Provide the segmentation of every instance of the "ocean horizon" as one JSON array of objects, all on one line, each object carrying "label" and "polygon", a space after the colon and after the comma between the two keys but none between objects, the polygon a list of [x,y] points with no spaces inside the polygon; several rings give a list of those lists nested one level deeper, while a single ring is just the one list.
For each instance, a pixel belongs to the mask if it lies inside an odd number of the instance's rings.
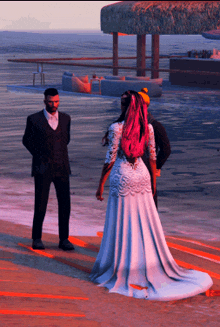
[{"label": "ocean horizon", "polygon": [[86,28],[85,30],[81,29],[63,29],[55,30],[57,29],[52,30],[48,29],[49,30],[42,30],[38,29],[34,30],[27,30],[23,29],[19,30],[6,30],[2,29],[0,32],[7,33],[29,33],[46,34],[68,34],[72,33],[89,34],[102,34],[103,32],[99,30],[93,29],[87,30]]},{"label": "ocean horizon", "polygon": [[[60,54],[62,52],[69,54],[70,50],[69,46],[71,42],[73,42],[72,49],[73,53],[75,49],[74,42],[78,41],[77,36],[81,37],[80,43],[86,43],[95,44],[97,47],[94,52],[94,47],[90,47],[90,56],[97,56],[97,50],[101,50],[104,56],[111,52],[112,54],[112,35],[103,33],[102,31],[96,30],[34,30],[30,31],[26,30],[22,30],[12,31],[8,30],[6,31],[0,31],[0,39],[1,43],[0,48],[0,54],[5,52],[4,50],[6,46],[16,45],[18,53],[20,53],[18,43],[22,49],[23,44],[32,44],[45,45],[47,42],[51,47],[55,41],[57,46],[60,43],[64,48],[59,49]],[[199,50],[211,50],[218,47],[218,40],[205,39],[202,35],[160,35],[160,55],[187,55],[187,52],[194,49]],[[136,35],[127,35],[125,36],[119,36],[119,54],[130,56],[136,55]],[[146,37],[146,55],[151,55],[151,35],[147,34]],[[86,55],[81,51],[80,56],[82,57]],[[26,48],[27,53],[31,52],[31,49]],[[13,52],[8,47],[9,53]],[[40,54],[43,50],[42,48],[39,50]],[[51,35],[51,40],[47,37]],[[19,40],[16,36],[20,35]],[[54,56],[58,51],[56,49]],[[49,51],[50,55],[53,51]],[[46,47],[44,51],[46,54]]]}]

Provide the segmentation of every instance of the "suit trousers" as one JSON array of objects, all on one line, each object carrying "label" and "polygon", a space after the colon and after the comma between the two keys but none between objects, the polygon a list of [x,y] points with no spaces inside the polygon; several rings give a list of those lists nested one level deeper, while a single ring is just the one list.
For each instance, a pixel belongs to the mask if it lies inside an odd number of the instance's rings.
[{"label": "suit trousers", "polygon": [[33,223],[32,232],[32,240],[41,239],[42,235],[42,228],[44,219],[46,212],[48,201],[51,182],[55,187],[58,204],[58,213],[59,233],[59,237],[61,241],[68,239],[69,235],[69,230],[70,204],[70,190],[69,175],[59,176],[53,176],[47,173],[48,174],[38,174],[34,176],[35,182],[35,203]]}]

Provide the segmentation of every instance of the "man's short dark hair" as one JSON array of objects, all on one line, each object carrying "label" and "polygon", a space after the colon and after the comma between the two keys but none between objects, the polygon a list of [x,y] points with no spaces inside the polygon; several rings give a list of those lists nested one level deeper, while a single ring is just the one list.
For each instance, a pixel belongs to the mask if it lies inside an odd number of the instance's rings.
[{"label": "man's short dark hair", "polygon": [[58,95],[58,90],[54,88],[49,88],[45,90],[44,93],[45,98],[48,96],[54,96]]}]

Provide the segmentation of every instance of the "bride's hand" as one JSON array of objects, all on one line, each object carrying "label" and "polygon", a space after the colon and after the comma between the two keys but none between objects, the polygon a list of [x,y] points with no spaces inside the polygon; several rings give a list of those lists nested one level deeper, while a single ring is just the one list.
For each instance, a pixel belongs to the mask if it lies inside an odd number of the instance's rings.
[{"label": "bride's hand", "polygon": [[104,199],[102,196],[104,190],[104,186],[99,186],[97,190],[96,195],[97,200],[103,201]]}]

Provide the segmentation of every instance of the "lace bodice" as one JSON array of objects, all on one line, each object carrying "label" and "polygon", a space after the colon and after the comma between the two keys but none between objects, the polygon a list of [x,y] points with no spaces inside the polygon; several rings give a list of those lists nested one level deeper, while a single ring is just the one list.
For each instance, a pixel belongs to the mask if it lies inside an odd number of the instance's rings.
[{"label": "lace bodice", "polygon": [[[117,157],[117,155],[121,158],[126,159],[120,147],[120,141],[121,139],[124,122],[119,122],[121,123],[113,123],[109,128],[108,140],[109,139],[108,151],[107,151],[105,163],[109,163],[109,164],[115,161]],[[155,144],[154,133],[153,128],[151,124],[148,124],[149,132],[148,152],[149,154],[150,159],[156,160],[156,155]]]},{"label": "lace bodice", "polygon": [[[151,187],[151,183],[150,176],[149,172],[141,158],[136,158],[134,163],[129,162],[123,152],[120,146],[120,142],[122,134],[123,122],[112,124],[109,129],[109,145],[106,157],[105,163],[114,163],[110,176],[110,194],[113,196],[121,196],[134,195],[138,193],[152,192]],[[149,123],[149,135],[148,150],[150,158],[156,160],[156,156],[154,136],[153,127]]]}]

